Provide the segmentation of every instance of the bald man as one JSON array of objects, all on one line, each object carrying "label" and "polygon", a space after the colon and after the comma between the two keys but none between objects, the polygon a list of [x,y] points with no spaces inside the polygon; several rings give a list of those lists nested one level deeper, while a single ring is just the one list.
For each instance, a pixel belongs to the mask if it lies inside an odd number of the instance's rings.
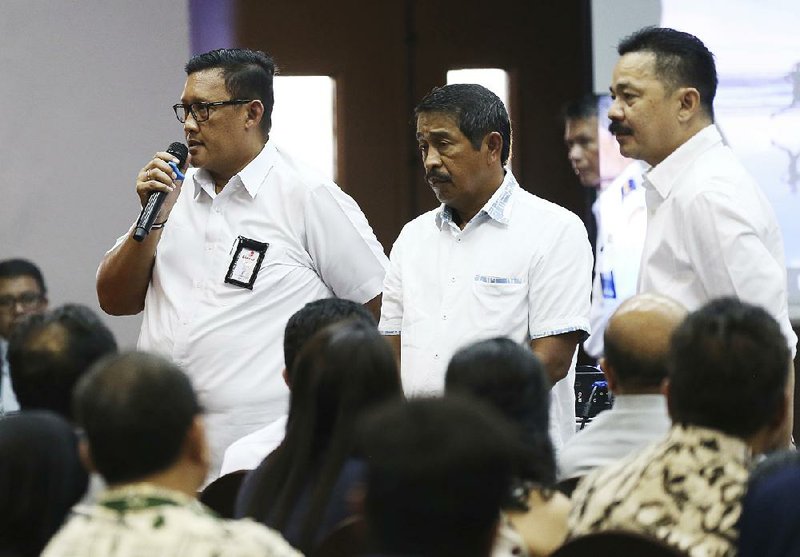
[{"label": "bald man", "polygon": [[611,316],[604,334],[605,354],[600,363],[614,397],[614,407],[598,415],[589,426],[574,436],[559,452],[559,480],[567,482],[585,475],[595,468],[607,465],[646,445],[663,437],[671,425],[661,388],[667,373],[666,362],[671,334],[688,314],[686,308],[676,301],[658,294],[644,293],[625,300]]}]

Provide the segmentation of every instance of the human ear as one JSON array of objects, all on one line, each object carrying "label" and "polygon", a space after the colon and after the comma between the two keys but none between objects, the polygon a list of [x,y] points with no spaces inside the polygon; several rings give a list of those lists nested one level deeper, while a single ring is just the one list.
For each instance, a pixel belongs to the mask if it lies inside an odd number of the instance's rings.
[{"label": "human ear", "polygon": [[96,473],[96,468],[91,453],[91,449],[87,440],[81,439],[78,444],[79,459],[86,470],[90,473]]},{"label": "human ear", "polygon": [[488,157],[488,163],[492,164],[493,163],[500,160],[503,144],[503,138],[499,132],[491,132],[485,137],[484,141],[487,147]]},{"label": "human ear", "polygon": [[685,87],[683,88],[679,88],[677,92],[680,105],[678,114],[678,118],[680,122],[684,123],[688,121],[698,113],[701,109],[701,100],[699,91],[695,88],[691,87]]},{"label": "human ear", "polygon": [[246,127],[258,126],[264,116],[265,108],[262,102],[256,99],[249,104],[247,108],[247,114]]}]

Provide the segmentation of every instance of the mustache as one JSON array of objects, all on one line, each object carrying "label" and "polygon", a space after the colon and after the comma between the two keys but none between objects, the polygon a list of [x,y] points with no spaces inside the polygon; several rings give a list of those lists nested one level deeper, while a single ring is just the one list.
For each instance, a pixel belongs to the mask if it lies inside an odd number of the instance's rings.
[{"label": "mustache", "polygon": [[614,135],[631,135],[634,133],[631,129],[621,125],[620,122],[612,121],[608,128],[610,133]]},{"label": "mustache", "polygon": [[435,181],[441,182],[450,181],[450,176],[445,173],[435,171],[431,171],[426,173],[425,178],[427,182]]}]

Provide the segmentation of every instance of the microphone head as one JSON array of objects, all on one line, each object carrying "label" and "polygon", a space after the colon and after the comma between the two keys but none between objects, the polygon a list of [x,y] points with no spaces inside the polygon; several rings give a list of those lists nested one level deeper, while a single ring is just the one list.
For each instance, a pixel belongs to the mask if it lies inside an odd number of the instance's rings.
[{"label": "microphone head", "polygon": [[184,166],[189,153],[188,148],[185,144],[178,142],[174,142],[167,148],[167,152],[173,155],[179,159],[177,165],[180,169]]}]

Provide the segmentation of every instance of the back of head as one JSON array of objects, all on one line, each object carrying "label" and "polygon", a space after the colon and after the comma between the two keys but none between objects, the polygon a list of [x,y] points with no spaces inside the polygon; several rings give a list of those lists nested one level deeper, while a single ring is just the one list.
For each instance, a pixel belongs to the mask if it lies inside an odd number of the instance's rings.
[{"label": "back of head", "polygon": [[117,351],[117,345],[113,334],[92,310],[80,304],[67,304],[47,313],[31,315],[16,328],[9,342],[8,357],[11,379],[16,396],[22,409],[47,409],[72,420],[71,399],[74,386],[91,365],[104,356]]},{"label": "back of head", "polygon": [[395,358],[389,345],[374,325],[359,321],[345,321],[323,328],[305,344],[297,358],[293,371],[294,383],[291,395],[287,437],[292,434],[295,427],[302,428],[306,433],[319,436],[315,445],[320,448],[324,447],[327,441],[324,437],[346,423],[351,427],[356,417],[367,407],[401,395],[401,386]]},{"label": "back of head", "polygon": [[745,439],[769,426],[782,409],[789,373],[789,351],[784,337],[777,322],[762,308],[731,298],[713,300],[689,315],[673,334],[668,362],[669,380],[669,410],[674,423],[712,428]]},{"label": "back of head", "polygon": [[188,377],[172,363],[158,356],[137,352],[127,352],[108,357],[97,363],[81,380],[76,388],[74,398],[74,413],[88,440],[93,462],[98,471],[109,484],[118,484],[136,481],[169,468],[177,461],[188,432],[200,410],[196,396]]},{"label": "back of head", "polygon": [[76,435],[69,424],[57,415],[45,412],[26,412],[0,420],[0,518],[0,555],[38,556],[52,535],[57,531],[70,509],[84,494],[88,481],[88,475],[81,465],[78,454]]},{"label": "back of head", "polygon": [[16,258],[0,261],[0,279],[8,279],[23,276],[27,276],[33,278],[38,285],[42,295],[46,296],[47,291],[43,276],[38,266],[28,260]]},{"label": "back of head", "polygon": [[275,64],[272,58],[264,52],[238,48],[222,48],[193,56],[185,66],[187,76],[200,71],[219,69],[222,73],[226,88],[232,99],[259,99],[264,106],[264,115],[261,121],[261,125],[264,138],[268,137],[271,127],[271,116],[274,104],[273,78],[276,72]]},{"label": "back of head", "polygon": [[797,503],[797,494],[800,490],[800,455],[795,451],[787,451],[775,454],[760,464],[751,474],[747,492],[742,504],[742,512],[738,526],[739,535],[738,550],[739,557],[791,557],[800,554],[800,532],[796,526],[800,521],[800,507]]},{"label": "back of head", "polygon": [[669,28],[659,27],[646,27],[621,40],[617,49],[620,56],[636,52],[649,52],[655,56],[655,69],[657,76],[667,91],[673,91],[679,87],[692,87],[698,90],[701,104],[707,116],[713,121],[714,117],[713,103],[718,82],[714,56],[696,36]]},{"label": "back of head", "polygon": [[372,413],[363,421],[360,438],[368,466],[365,507],[367,525],[376,551],[389,554],[447,557],[451,556],[472,557],[489,555],[502,502],[508,492],[512,474],[515,439],[508,433],[504,420],[491,409],[473,401],[452,396],[441,399],[418,399],[387,405]]},{"label": "back of head", "polygon": [[376,326],[375,320],[371,313],[362,305],[342,298],[328,298],[309,302],[289,318],[285,328],[283,345],[286,370],[291,373],[297,354],[305,343],[317,332],[327,326],[346,319],[355,319]]},{"label": "back of head", "polygon": [[651,293],[644,293],[632,297],[622,303],[610,318],[604,334],[604,369],[612,372],[618,389],[626,394],[633,394],[657,391],[667,376],[667,359],[671,335],[688,313],[685,307],[668,297]]},{"label": "back of head", "polygon": [[453,84],[433,89],[415,108],[415,117],[422,113],[434,112],[448,114],[454,118],[461,132],[468,138],[475,149],[479,149],[484,137],[491,132],[497,132],[501,135],[503,143],[500,160],[501,164],[505,167],[511,154],[511,125],[509,116],[505,106],[499,97],[483,86],[475,84]]},{"label": "back of head", "polygon": [[395,358],[390,346],[374,325],[363,320],[346,320],[323,328],[303,346],[294,364],[289,414],[284,441],[257,471],[254,492],[246,506],[245,514],[283,530],[302,490],[312,485],[312,493],[302,525],[300,539],[293,543],[304,552],[311,549],[332,488],[352,450],[355,425],[367,409],[377,404],[402,397],[402,388]]},{"label": "back of head", "polygon": [[522,346],[507,338],[496,338],[475,343],[460,350],[453,356],[447,370],[445,381],[446,394],[466,394],[482,400],[508,419],[526,448],[524,461],[518,473],[526,480],[537,482],[545,486],[551,486],[555,481],[555,464],[554,451],[549,434],[549,413],[550,387],[542,365],[529,348]]}]

